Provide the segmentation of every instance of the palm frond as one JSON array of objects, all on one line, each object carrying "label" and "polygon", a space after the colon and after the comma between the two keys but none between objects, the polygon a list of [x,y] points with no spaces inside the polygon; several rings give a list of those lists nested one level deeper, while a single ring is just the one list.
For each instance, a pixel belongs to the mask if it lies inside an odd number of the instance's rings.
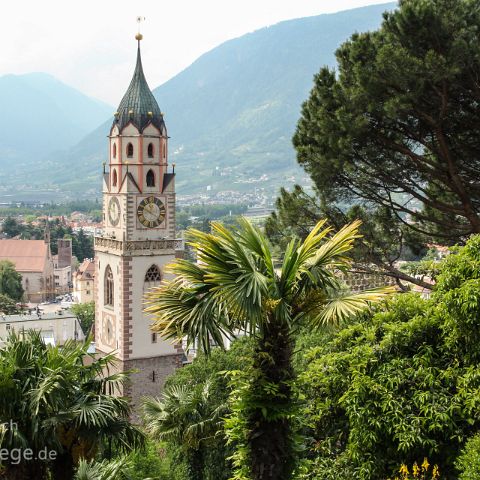
[{"label": "palm frond", "polygon": [[124,457],[110,461],[105,460],[100,462],[93,460],[89,462],[85,460],[80,460],[74,480],[126,480],[130,478],[129,473],[131,465],[127,458]]},{"label": "palm frond", "polygon": [[357,220],[347,225],[346,225],[320,246],[317,249],[313,255],[309,257],[306,261],[309,267],[320,267],[320,266],[332,268],[344,268],[351,264],[351,259],[345,255],[349,251],[353,248],[355,239],[360,237],[358,231],[361,224],[361,220]]},{"label": "palm frond", "polygon": [[384,287],[380,288],[365,290],[359,293],[343,292],[332,298],[327,298],[322,305],[317,305],[317,314],[312,315],[312,321],[314,325],[338,324],[347,319],[352,317],[372,304],[383,300],[389,295],[396,291],[394,287]]}]

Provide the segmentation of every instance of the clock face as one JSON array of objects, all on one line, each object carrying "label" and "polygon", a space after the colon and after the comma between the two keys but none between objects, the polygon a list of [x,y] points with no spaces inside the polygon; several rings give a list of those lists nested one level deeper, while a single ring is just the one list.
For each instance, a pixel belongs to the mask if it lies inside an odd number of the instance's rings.
[{"label": "clock face", "polygon": [[103,321],[103,339],[104,343],[110,346],[114,346],[115,332],[115,328],[114,319],[111,315],[107,314],[104,314]]},{"label": "clock face", "polygon": [[112,226],[116,226],[119,222],[120,218],[120,205],[119,201],[117,197],[111,197],[109,202],[108,209],[108,215],[110,223]]},{"label": "clock face", "polygon": [[166,213],[165,207],[162,201],[158,197],[150,196],[143,199],[140,203],[137,208],[137,216],[141,224],[145,227],[149,228],[153,228],[157,227],[164,221]]}]

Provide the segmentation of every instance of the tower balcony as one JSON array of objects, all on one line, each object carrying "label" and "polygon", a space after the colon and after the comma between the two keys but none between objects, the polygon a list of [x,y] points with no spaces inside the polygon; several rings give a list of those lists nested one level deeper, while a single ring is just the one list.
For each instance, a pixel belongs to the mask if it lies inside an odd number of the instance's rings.
[{"label": "tower balcony", "polygon": [[94,245],[95,251],[111,252],[120,255],[149,255],[173,253],[178,257],[185,249],[185,242],[184,238],[170,239],[144,240],[136,240],[126,241],[120,240],[102,234],[94,236]]}]

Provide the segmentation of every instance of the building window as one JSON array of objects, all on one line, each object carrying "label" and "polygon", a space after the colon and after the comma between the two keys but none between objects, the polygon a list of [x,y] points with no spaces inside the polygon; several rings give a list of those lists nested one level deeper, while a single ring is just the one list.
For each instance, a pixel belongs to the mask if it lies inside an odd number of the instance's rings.
[{"label": "building window", "polygon": [[151,335],[151,343],[157,343],[157,333],[155,332],[154,331]]},{"label": "building window", "polygon": [[133,157],[134,148],[132,143],[128,143],[126,151],[127,155],[128,159],[129,158]]},{"label": "building window", "polygon": [[117,173],[115,168],[113,171],[113,186],[116,187],[117,185]]},{"label": "building window", "polygon": [[114,283],[113,274],[111,269],[109,265],[108,265],[105,271],[104,286],[104,304],[110,306],[114,306]]},{"label": "building window", "polygon": [[164,143],[162,145],[162,149],[163,157],[165,160],[166,156],[166,144]]},{"label": "building window", "polygon": [[90,295],[90,291],[88,289],[86,292],[87,295]]},{"label": "building window", "polygon": [[155,265],[152,265],[147,271],[145,275],[145,282],[160,282],[161,280],[161,276],[159,268]]},{"label": "building window", "polygon": [[153,143],[149,143],[147,150],[148,154],[148,158],[153,158],[154,156],[154,147]]},{"label": "building window", "polygon": [[146,181],[147,187],[154,187],[155,185],[155,177],[154,172],[150,169],[147,173],[146,177]]},{"label": "building window", "polygon": [[113,158],[116,158],[117,150],[116,143],[114,143],[113,146]]},{"label": "building window", "polygon": [[152,383],[155,383],[156,379],[155,375],[155,371],[152,371]]}]

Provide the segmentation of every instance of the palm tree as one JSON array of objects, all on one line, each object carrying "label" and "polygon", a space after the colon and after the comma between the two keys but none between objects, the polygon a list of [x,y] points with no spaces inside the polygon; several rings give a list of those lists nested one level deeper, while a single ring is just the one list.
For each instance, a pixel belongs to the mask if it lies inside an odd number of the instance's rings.
[{"label": "palm tree", "polygon": [[244,218],[236,230],[226,228],[218,223],[212,223],[212,233],[205,233],[195,230],[189,232],[190,243],[197,253],[197,264],[178,259],[168,270],[176,277],[148,293],[146,311],[154,316],[154,329],[167,338],[178,339],[186,337],[189,344],[197,341],[207,353],[213,343],[222,345],[224,336],[242,332],[254,336],[256,343],[253,361],[253,372],[248,388],[244,389],[242,403],[245,415],[247,457],[243,466],[254,480],[286,480],[290,478],[295,462],[291,418],[293,414],[292,383],[294,376],[292,361],[294,344],[293,333],[301,324],[314,328],[327,324],[338,323],[365,308],[368,304],[385,296],[392,289],[379,289],[353,294],[343,291],[335,275],[335,271],[347,269],[351,262],[347,255],[358,235],[359,221],[353,222],[334,234],[324,221],[318,223],[304,241],[292,240],[278,263],[273,257],[267,238]]},{"label": "palm tree", "polygon": [[[4,464],[5,468],[4,479],[27,478],[47,479],[49,471],[54,480],[73,479],[74,469],[80,458],[90,459],[107,444],[113,444],[116,449],[129,450],[143,441],[143,434],[129,422],[130,408],[126,399],[114,395],[125,378],[125,374],[107,373],[113,368],[114,357],[110,355],[97,359],[91,357],[87,352],[91,339],[82,343],[68,342],[62,347],[45,346],[39,332],[29,331],[22,334],[11,333],[0,351],[0,422],[4,429],[0,437],[0,448],[5,448],[9,451],[31,449],[35,460],[15,462],[12,458]],[[45,459],[45,453],[54,454]]]},{"label": "palm tree", "polygon": [[222,427],[222,415],[227,412],[225,406],[212,407],[213,403],[211,383],[207,381],[192,388],[185,385],[176,385],[166,388],[161,399],[149,398],[144,399],[143,406],[143,418],[146,431],[155,439],[170,442],[181,447],[185,453],[187,459],[189,480],[203,480],[204,463],[202,447],[208,445]]}]

